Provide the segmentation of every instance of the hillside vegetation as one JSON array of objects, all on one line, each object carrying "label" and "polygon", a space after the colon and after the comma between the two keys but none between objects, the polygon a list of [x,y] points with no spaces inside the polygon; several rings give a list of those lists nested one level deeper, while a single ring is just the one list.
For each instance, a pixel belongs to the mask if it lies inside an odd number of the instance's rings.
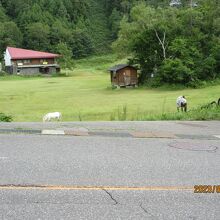
[{"label": "hillside vegetation", "polygon": [[84,1],[75,0],[0,0],[0,53],[2,58],[3,52],[7,46],[13,46],[38,50],[57,52],[63,52],[69,49],[72,58],[80,58],[99,53],[108,52],[112,42],[116,39],[120,21],[125,13],[125,7],[130,4],[133,0],[82,0]]},{"label": "hillside vegetation", "polygon": [[112,48],[123,57],[131,56],[129,62],[140,69],[140,75],[139,82],[142,84],[148,83],[154,86],[160,86],[163,84],[183,84],[189,87],[196,87],[205,81],[209,81],[214,80],[220,77],[220,5],[218,0],[199,0],[195,2],[191,0],[181,0],[181,5],[170,6],[170,2],[176,2],[172,0],[82,0],[0,0],[0,50],[1,58],[6,46],[13,46],[59,53],[63,55],[60,61],[62,67],[72,69],[74,65],[73,59],[81,58],[96,54],[100,55],[110,52]]}]

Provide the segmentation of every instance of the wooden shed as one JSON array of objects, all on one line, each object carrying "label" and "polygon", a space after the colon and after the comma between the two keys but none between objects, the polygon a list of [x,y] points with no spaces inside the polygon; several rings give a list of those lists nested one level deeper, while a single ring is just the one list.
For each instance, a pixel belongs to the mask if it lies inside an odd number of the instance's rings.
[{"label": "wooden shed", "polygon": [[130,65],[124,64],[120,64],[115,66],[109,69],[111,77],[111,80],[112,86],[122,87],[133,86],[137,86],[138,84],[138,80],[137,69],[134,67]]}]

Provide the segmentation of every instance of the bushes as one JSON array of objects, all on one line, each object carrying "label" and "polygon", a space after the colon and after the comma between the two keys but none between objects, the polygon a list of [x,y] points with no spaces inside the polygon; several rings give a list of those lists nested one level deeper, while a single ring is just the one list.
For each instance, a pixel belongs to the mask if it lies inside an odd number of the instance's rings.
[{"label": "bushes", "polygon": [[5,74],[5,72],[1,71],[0,72],[0,76],[4,76]]},{"label": "bushes", "polygon": [[182,84],[180,83],[186,84],[189,82],[192,74],[191,70],[186,66],[183,64],[181,60],[176,58],[177,59],[168,59],[164,61],[160,71],[159,78],[161,82],[172,84]]},{"label": "bushes", "polygon": [[[204,0],[199,3],[199,6],[192,10],[187,7],[174,8],[170,7],[151,7],[147,4],[138,4],[132,8],[129,19],[123,21],[120,25],[120,29],[117,40],[114,44],[114,49],[119,53],[126,51],[125,55],[132,55],[132,64],[138,66],[140,71],[139,76],[139,83],[144,84],[150,80],[156,86],[160,86],[164,84],[181,84],[190,87],[197,87],[201,81],[210,81],[220,78],[220,58],[220,41],[219,34],[220,32],[219,25],[216,26],[219,20],[219,5],[216,1]],[[154,74],[154,79],[151,78]]]},{"label": "bushes", "polygon": [[5,113],[0,113],[0,122],[11,122],[13,120],[12,117],[12,116],[4,114]]},{"label": "bushes", "polygon": [[146,121],[159,120],[184,120],[188,121],[197,120],[199,121],[204,120],[220,120],[220,107],[218,106],[211,105],[210,107],[206,108],[201,108],[201,106],[197,108],[191,110],[185,113],[186,112],[182,112],[164,113],[156,115],[152,114],[147,114],[147,113],[139,115],[139,116],[136,120],[136,117],[134,120]]}]

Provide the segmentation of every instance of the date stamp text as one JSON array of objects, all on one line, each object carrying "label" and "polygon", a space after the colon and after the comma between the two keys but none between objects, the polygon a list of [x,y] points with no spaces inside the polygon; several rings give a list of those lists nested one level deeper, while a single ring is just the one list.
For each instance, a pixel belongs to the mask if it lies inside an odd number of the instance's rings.
[{"label": "date stamp text", "polygon": [[195,185],[194,188],[194,193],[220,193],[220,185]]}]

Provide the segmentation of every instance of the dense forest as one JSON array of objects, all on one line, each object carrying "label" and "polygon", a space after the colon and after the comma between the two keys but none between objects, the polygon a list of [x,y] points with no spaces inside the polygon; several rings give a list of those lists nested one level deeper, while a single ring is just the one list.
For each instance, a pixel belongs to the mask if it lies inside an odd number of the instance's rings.
[{"label": "dense forest", "polygon": [[112,38],[110,30],[107,15],[111,16],[111,12],[108,13],[105,3],[107,1],[99,0],[28,0],[0,0],[0,52],[4,51],[7,45],[55,52],[70,50],[73,58],[78,58],[87,56],[93,53],[98,53],[101,51],[106,50]]},{"label": "dense forest", "polygon": [[70,52],[73,58],[82,58],[97,53],[105,52],[111,49],[111,43],[116,39],[120,21],[125,13],[127,13],[128,8],[132,1],[130,0],[82,0],[84,1],[76,0],[0,0],[0,52],[2,53],[7,45],[38,50],[43,50],[55,52]]},{"label": "dense forest", "polygon": [[220,63],[220,8],[218,0],[198,0],[197,2],[190,0],[82,0],[0,0],[0,48],[1,60],[3,52],[8,45],[13,46],[38,50],[42,50],[64,54],[64,63],[72,65],[70,60],[80,58],[95,54],[99,54],[113,50],[124,56],[130,57],[130,62],[135,65],[140,69],[140,82],[153,81],[154,84],[169,83],[177,83],[194,84],[201,80],[214,79],[220,76]]}]

